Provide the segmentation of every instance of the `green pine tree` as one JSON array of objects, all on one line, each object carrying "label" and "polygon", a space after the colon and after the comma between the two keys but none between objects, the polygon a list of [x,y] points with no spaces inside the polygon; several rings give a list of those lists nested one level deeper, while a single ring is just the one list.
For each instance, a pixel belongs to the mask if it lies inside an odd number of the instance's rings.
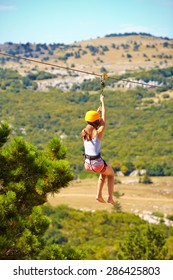
[{"label": "green pine tree", "polygon": [[40,253],[46,246],[43,236],[48,227],[50,222],[48,218],[42,214],[41,205],[45,203],[46,201],[47,194],[51,192],[58,192],[63,187],[67,187],[69,182],[74,178],[70,168],[68,161],[65,160],[66,150],[60,141],[60,139],[55,137],[49,144],[49,151],[47,152],[38,151],[34,146],[26,142],[20,137],[16,137],[8,144],[8,139],[10,135],[10,129],[8,123],[1,123],[0,126],[0,259],[37,259]]}]

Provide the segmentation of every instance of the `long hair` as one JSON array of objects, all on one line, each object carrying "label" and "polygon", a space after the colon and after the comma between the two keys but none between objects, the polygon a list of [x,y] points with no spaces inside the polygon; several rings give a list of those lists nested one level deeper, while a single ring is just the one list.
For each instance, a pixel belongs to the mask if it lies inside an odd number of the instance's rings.
[{"label": "long hair", "polygon": [[84,140],[91,141],[93,137],[93,131],[95,131],[96,132],[100,124],[100,120],[96,120],[95,122],[86,122],[88,123],[86,127],[82,130],[81,135],[81,136]]}]

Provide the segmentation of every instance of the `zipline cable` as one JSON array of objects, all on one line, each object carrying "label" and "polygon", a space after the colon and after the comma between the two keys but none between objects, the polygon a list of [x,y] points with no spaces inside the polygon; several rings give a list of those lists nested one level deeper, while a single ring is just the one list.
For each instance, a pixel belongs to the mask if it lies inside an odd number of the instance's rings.
[{"label": "zipline cable", "polygon": [[37,60],[32,59],[19,56],[8,54],[0,52],[0,56],[1,55],[17,59],[20,59],[36,63],[45,64],[43,65],[53,66],[59,68],[61,68],[67,70],[79,72],[87,74],[94,75],[100,77],[102,76],[102,74],[98,74],[91,72],[86,71],[73,68],[62,66],[55,64],[44,62]]},{"label": "zipline cable", "polygon": [[[64,69],[70,71],[78,72],[82,73],[96,76],[101,78],[101,87],[104,88],[105,86],[105,80],[109,78],[109,79],[116,80],[116,81],[120,79],[112,77],[111,77],[106,74],[107,73],[100,74],[92,72],[81,70],[74,68],[67,67],[51,63],[39,61],[40,60],[36,60],[29,58],[27,58],[19,56],[9,54],[1,52],[0,51],[0,55],[1,55],[17,59],[21,59],[27,61],[41,64],[49,66],[52,66],[57,68]],[[137,81],[127,80],[129,79],[124,79],[122,78],[121,80],[128,83],[133,83],[146,86],[149,87],[155,88],[156,87],[160,88],[160,86],[156,85],[152,85],[145,83]]]}]

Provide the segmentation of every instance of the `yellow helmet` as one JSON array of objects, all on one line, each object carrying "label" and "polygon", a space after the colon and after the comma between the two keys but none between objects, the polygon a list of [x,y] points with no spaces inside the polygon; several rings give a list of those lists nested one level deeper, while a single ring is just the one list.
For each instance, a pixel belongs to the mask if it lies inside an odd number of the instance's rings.
[{"label": "yellow helmet", "polygon": [[90,122],[95,122],[96,120],[100,120],[100,114],[96,111],[88,111],[85,116],[85,121]]}]

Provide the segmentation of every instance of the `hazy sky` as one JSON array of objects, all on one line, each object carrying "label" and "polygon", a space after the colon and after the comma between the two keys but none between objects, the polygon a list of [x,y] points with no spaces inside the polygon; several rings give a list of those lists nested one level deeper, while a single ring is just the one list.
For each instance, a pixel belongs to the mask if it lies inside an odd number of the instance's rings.
[{"label": "hazy sky", "polygon": [[108,34],[114,33],[135,32],[145,32],[157,36],[173,38],[173,0],[86,0],[0,0],[0,43],[10,42],[17,43],[24,43],[29,42],[34,43],[63,43],[68,44],[77,41],[86,40],[92,38],[102,37]]}]

